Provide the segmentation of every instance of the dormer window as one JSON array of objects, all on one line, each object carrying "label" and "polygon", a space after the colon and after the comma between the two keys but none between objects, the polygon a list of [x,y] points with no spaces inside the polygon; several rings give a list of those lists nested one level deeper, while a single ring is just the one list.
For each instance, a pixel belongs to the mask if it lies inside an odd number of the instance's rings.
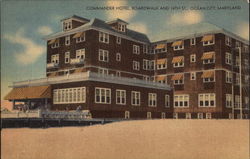
[{"label": "dormer window", "polygon": [[72,29],[72,21],[64,21],[63,24],[63,30],[66,31]]},{"label": "dormer window", "polygon": [[127,25],[123,24],[118,23],[118,31],[125,32],[126,28],[126,26]]}]

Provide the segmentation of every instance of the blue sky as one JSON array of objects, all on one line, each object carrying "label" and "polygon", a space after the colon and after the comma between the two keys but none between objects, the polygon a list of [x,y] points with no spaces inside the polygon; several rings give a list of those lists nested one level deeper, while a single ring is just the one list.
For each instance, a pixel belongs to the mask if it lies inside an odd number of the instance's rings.
[{"label": "blue sky", "polygon": [[[118,17],[127,21],[130,23],[129,27],[147,34],[151,40],[162,39],[179,35],[173,35],[171,29],[192,24],[207,22],[215,24],[246,39],[248,38],[249,27],[248,0],[239,0],[235,1],[229,0],[192,0],[178,0],[174,1],[160,0],[142,0],[138,1],[132,0],[121,0],[109,1],[93,0],[71,1],[67,0],[55,1],[6,1],[1,1],[1,91],[1,100],[10,89],[9,86],[15,81],[39,78],[45,77],[46,59],[46,43],[42,38],[47,35],[61,30],[60,19],[70,16],[74,14],[90,19],[94,17],[105,20],[111,20]],[[87,10],[87,6],[152,6],[150,7],[165,6],[171,7],[178,6],[185,6],[188,10],[130,10],[115,11],[97,10]],[[232,10],[190,10],[192,6],[208,7],[227,6],[240,6],[241,9]]]}]

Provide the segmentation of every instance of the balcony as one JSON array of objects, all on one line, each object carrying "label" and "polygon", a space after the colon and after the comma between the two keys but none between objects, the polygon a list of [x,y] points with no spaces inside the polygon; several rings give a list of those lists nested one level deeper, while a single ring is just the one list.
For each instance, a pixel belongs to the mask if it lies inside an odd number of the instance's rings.
[{"label": "balcony", "polygon": [[47,67],[48,69],[52,68],[56,68],[60,65],[57,63],[47,63]]},{"label": "balcony", "polygon": [[71,59],[70,62],[70,64],[75,65],[84,64],[84,59],[78,58],[74,58],[76,59]]}]

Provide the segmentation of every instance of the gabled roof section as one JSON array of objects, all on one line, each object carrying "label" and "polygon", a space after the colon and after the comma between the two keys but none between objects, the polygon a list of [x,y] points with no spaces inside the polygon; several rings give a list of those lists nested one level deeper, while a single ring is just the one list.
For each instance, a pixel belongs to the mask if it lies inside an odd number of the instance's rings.
[{"label": "gabled roof section", "polygon": [[60,21],[63,21],[69,19],[74,19],[85,22],[89,22],[90,20],[76,15],[73,15],[73,16],[65,18]]},{"label": "gabled roof section", "polygon": [[126,24],[130,24],[125,21],[118,18],[116,19],[111,21],[105,22],[108,24],[112,24],[118,22],[125,23]]},{"label": "gabled roof section", "polygon": [[196,24],[189,25],[173,28],[175,29],[169,29],[165,31],[162,32],[162,36],[163,35],[168,38],[157,38],[160,40],[153,43],[156,43],[161,41],[165,41],[172,42],[176,40],[183,39],[185,39],[193,37],[201,36],[205,34],[209,34],[222,33],[226,35],[230,36],[238,40],[248,44],[249,43],[248,40],[244,39],[241,37],[226,30],[221,28],[216,25],[209,23],[198,23]]}]

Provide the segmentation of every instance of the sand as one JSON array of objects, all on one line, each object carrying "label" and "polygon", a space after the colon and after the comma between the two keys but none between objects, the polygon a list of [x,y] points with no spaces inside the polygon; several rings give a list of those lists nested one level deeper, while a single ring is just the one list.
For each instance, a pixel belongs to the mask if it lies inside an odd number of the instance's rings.
[{"label": "sand", "polygon": [[249,120],[147,120],[141,121],[130,121],[120,122],[103,125],[98,125],[83,127],[67,127],[59,128],[37,129],[22,128],[18,129],[3,129],[1,133],[1,155],[2,159],[249,159]]}]

